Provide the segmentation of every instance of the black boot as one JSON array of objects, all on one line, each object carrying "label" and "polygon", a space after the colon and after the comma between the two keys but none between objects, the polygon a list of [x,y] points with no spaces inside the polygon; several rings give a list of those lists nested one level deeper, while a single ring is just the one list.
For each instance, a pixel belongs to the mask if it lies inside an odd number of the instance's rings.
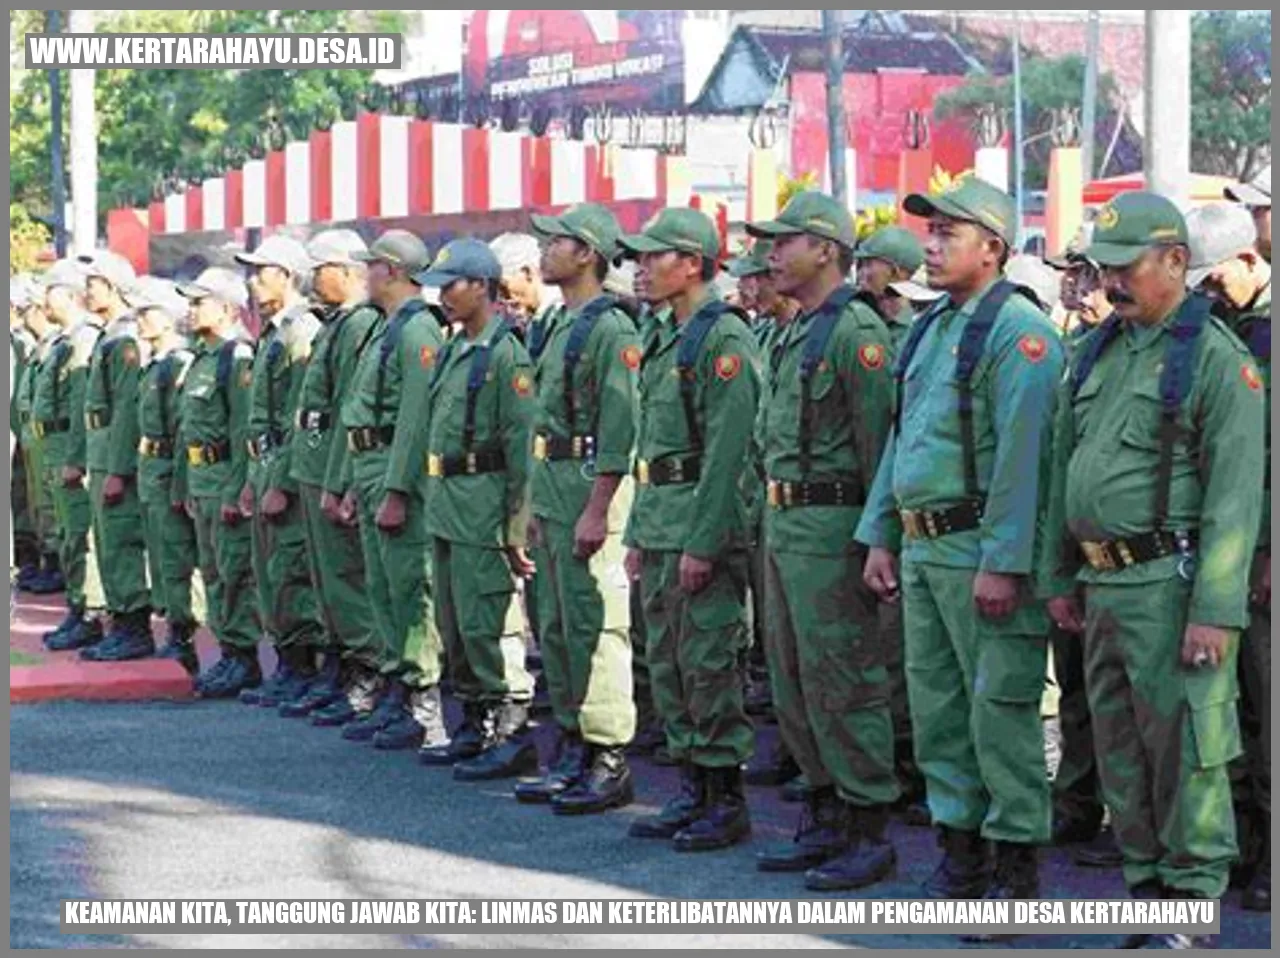
[{"label": "black boot", "polygon": [[373,748],[381,750],[399,750],[411,748],[422,748],[427,741],[436,744],[448,743],[448,738],[443,719],[443,710],[438,685],[425,689],[418,689],[411,692],[401,712],[382,728],[376,731],[372,738]]},{"label": "black boot", "polygon": [[1075,864],[1083,867],[1106,868],[1116,868],[1123,865],[1123,856],[1112,829],[1104,828],[1091,840],[1073,849],[1071,858]]},{"label": "black boot", "polygon": [[211,684],[219,683],[223,675],[228,667],[233,656],[233,651],[231,647],[220,643],[219,650],[220,656],[211,666],[198,674],[193,681],[193,690],[198,694],[203,695],[204,689]]},{"label": "black boot", "polygon": [[757,869],[764,872],[799,872],[822,864],[842,854],[849,847],[846,825],[846,806],[837,799],[833,788],[827,787],[812,791],[806,798],[792,843],[763,852],[757,856]]},{"label": "black boot", "polygon": [[372,712],[345,725],[342,731],[342,738],[351,741],[370,741],[377,732],[391,723],[401,714],[409,698],[410,691],[404,683],[398,680],[391,680],[388,685],[377,706]]},{"label": "black boot", "polygon": [[30,579],[25,590],[34,595],[56,594],[65,590],[65,579],[60,567],[60,561],[56,553],[49,553],[44,556],[43,567]]},{"label": "black boot", "polygon": [[1064,811],[1055,816],[1052,825],[1052,841],[1054,845],[1064,845],[1090,842],[1097,837],[1102,828],[1102,817],[1100,809],[1097,815],[1090,813],[1080,813],[1070,814]]},{"label": "black boot", "polygon": [[988,842],[977,833],[960,831],[940,825],[939,844],[943,851],[943,859],[933,874],[923,885],[924,897],[935,899],[978,899],[984,896],[991,882]]},{"label": "black boot", "polygon": [[837,858],[809,870],[805,876],[805,888],[824,891],[860,889],[881,881],[893,874],[896,866],[895,846],[884,836],[889,816],[889,806],[851,807],[846,809],[846,834],[848,846],[845,852]]},{"label": "black boot", "polygon": [[[1035,846],[1019,843],[996,841],[994,845],[994,879],[983,897],[986,900],[1039,900],[1038,850]],[[1017,936],[1006,934],[975,934],[962,936],[962,940],[978,942],[1007,940]]]},{"label": "black boot", "polygon": [[700,816],[706,801],[707,782],[705,774],[708,770],[686,761],[681,767],[680,792],[665,804],[656,815],[642,816],[632,822],[628,834],[632,837],[670,839]]},{"label": "black boot", "polygon": [[211,699],[232,698],[239,696],[242,691],[259,686],[262,682],[260,667],[257,657],[256,649],[241,650],[226,646],[220,663],[221,667],[216,675],[210,677],[199,690],[202,697]]},{"label": "black boot", "polygon": [[678,851],[703,851],[727,848],[747,838],[752,830],[746,801],[741,768],[735,766],[707,769],[705,773],[707,780],[707,798],[700,817],[676,833],[672,840],[674,849]]},{"label": "black boot", "polygon": [[463,706],[463,721],[448,743],[424,744],[418,755],[419,762],[425,765],[447,766],[474,758],[480,754],[487,737],[486,723],[490,718],[489,713],[482,704],[475,702],[466,702]]},{"label": "black boot", "polygon": [[801,774],[799,767],[780,739],[761,763],[749,765],[743,778],[748,786],[780,786]]},{"label": "black boot", "polygon": [[591,761],[589,770],[565,791],[553,797],[551,801],[553,812],[558,815],[594,814],[628,805],[634,800],[634,789],[631,772],[627,764],[623,747],[590,746]]},{"label": "black boot", "polygon": [[116,625],[112,633],[100,644],[84,649],[80,654],[81,660],[102,662],[125,661],[151,657],[155,652],[155,643],[150,627],[150,609],[144,609],[118,616]]},{"label": "black boot", "polygon": [[49,639],[45,644],[47,649],[51,651],[69,651],[79,649],[85,649],[100,643],[104,640],[104,632],[100,621],[82,616],[77,623],[66,631]]},{"label": "black boot", "polygon": [[328,706],[316,710],[310,714],[311,724],[318,727],[331,727],[344,726],[370,713],[378,702],[384,685],[384,679],[374,670],[363,663],[352,663],[344,688],[344,696]]},{"label": "black boot", "polygon": [[528,711],[526,706],[514,703],[506,703],[499,707],[490,725],[492,733],[479,755],[474,758],[460,762],[453,767],[453,778],[459,781],[484,781],[528,775],[538,768],[537,750],[528,729]]},{"label": "black boot", "polygon": [[[1201,949],[1217,949],[1219,945],[1219,934],[1154,933],[1150,936],[1150,940],[1144,947],[1150,949],[1171,949],[1178,950]],[[1200,894],[1182,889],[1165,888],[1164,898],[1168,900],[1195,900],[1205,898]]]},{"label": "black boot", "polygon": [[195,622],[170,622],[168,637],[165,644],[157,653],[158,658],[176,660],[192,676],[198,674],[198,657],[194,647],[193,639],[196,628]]},{"label": "black boot", "polygon": [[322,667],[308,687],[305,693],[295,699],[281,702],[277,710],[282,717],[304,717],[316,710],[326,707],[346,697],[341,681],[342,665],[340,653],[326,651]]},{"label": "black boot", "polygon": [[54,629],[44,633],[42,637],[43,644],[47,647],[51,647],[50,643],[58,640],[63,636],[77,629],[85,619],[85,610],[83,606],[69,608],[65,617]]},{"label": "black boot", "polygon": [[754,717],[767,717],[773,712],[773,704],[770,681],[767,672],[757,672],[751,671],[748,676],[743,695],[743,707],[747,715]]},{"label": "black boot", "polygon": [[[1135,900],[1161,900],[1166,892],[1158,879],[1151,879],[1129,888],[1129,896]],[[1148,933],[1134,933],[1127,936],[1118,947],[1122,949],[1136,949],[1145,948],[1152,936]]]},{"label": "black boot", "polygon": [[[1255,868],[1253,875],[1243,893],[1241,899],[1241,907],[1247,910],[1263,912],[1270,912],[1270,843],[1266,841],[1261,851],[1261,856]],[[1263,835],[1264,839],[1270,836]]]},{"label": "black boot", "polygon": [[559,729],[557,736],[553,757],[545,775],[516,782],[513,790],[518,802],[529,804],[546,804],[576,783],[586,772],[590,758],[587,747],[578,731]]},{"label": "black boot", "polygon": [[277,648],[277,669],[272,678],[258,687],[247,691],[239,697],[243,703],[268,708],[277,708],[281,702],[296,699],[309,683],[314,673],[312,650],[305,646],[295,645],[284,648]]},{"label": "black boot", "polygon": [[805,801],[811,790],[808,780],[803,774],[799,774],[782,784],[779,790],[779,797],[781,801],[788,803],[799,803]]}]

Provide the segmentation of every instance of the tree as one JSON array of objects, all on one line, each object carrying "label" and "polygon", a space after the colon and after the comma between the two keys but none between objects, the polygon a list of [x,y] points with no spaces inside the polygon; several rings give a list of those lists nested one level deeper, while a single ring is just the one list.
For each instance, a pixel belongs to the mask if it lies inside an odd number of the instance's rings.
[{"label": "tree", "polygon": [[47,249],[52,239],[50,231],[42,224],[32,219],[25,208],[16,204],[10,204],[10,274],[34,271],[38,265],[40,254]]},{"label": "tree", "polygon": [[1199,12],[1192,20],[1191,123],[1192,166],[1196,171],[1231,176],[1246,182],[1270,161],[1271,128],[1270,69],[1271,45],[1271,11],[1224,10]]}]

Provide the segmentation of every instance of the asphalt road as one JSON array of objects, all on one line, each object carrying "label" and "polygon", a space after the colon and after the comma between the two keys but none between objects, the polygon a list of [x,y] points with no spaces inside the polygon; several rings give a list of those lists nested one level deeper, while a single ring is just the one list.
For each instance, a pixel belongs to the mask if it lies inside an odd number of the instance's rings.
[{"label": "asphalt road", "polygon": [[[796,808],[779,802],[771,788],[750,790],[755,827],[752,842],[724,852],[679,856],[661,843],[627,839],[629,818],[661,805],[674,781],[674,772],[637,760],[638,803],[612,815],[570,820],[515,803],[504,784],[455,784],[447,770],[419,767],[411,753],[383,753],[341,739],[339,734],[235,703],[53,704],[11,708],[11,946],[260,947],[435,947],[439,946],[610,947],[673,945],[700,947],[955,947],[950,936],[679,935],[588,935],[527,937],[489,933],[454,938],[413,936],[61,936],[57,930],[60,897],[177,898],[810,898],[798,876],[758,874],[752,854],[769,841],[790,839]],[[1056,898],[1123,898],[1119,872],[1077,869],[1058,850],[1044,853],[1043,893]],[[897,878],[872,890],[871,897],[915,897],[912,884],[925,879],[938,860],[932,831],[894,824],[899,864]],[[1270,947],[1270,916],[1240,912],[1232,895],[1224,917],[1224,947]],[[1018,947],[1089,948],[1116,944],[1115,938],[1045,936],[1019,939]]]}]

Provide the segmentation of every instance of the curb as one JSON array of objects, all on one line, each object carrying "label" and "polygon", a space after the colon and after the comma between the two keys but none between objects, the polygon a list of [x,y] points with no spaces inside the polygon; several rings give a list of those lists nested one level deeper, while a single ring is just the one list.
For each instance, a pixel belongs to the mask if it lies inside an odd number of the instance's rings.
[{"label": "curb", "polygon": [[109,701],[190,700],[194,698],[191,678],[176,661],[151,659],[117,663],[56,662],[33,666],[11,666],[10,671],[10,704],[27,704],[57,700],[72,701]]}]

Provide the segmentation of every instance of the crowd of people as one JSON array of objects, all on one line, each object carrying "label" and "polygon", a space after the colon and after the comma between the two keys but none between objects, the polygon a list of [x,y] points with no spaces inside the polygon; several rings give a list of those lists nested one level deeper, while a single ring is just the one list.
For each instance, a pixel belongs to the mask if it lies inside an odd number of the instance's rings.
[{"label": "crowd of people", "polygon": [[[169,656],[191,671],[198,695],[270,707],[380,749],[409,749],[463,781],[515,778],[514,797],[564,815],[604,812],[633,802],[629,751],[679,766],[679,789],[657,813],[633,818],[628,833],[690,852],[729,847],[751,834],[746,784],[780,784],[802,804],[794,841],[759,853],[760,870],[802,872],[810,890],[862,889],[890,877],[897,858],[886,828],[892,813],[938,829],[941,858],[923,893],[941,898],[1039,898],[1038,847],[1059,842],[1120,867],[1133,897],[1221,897],[1234,878],[1247,906],[1269,910],[1269,494],[1270,170],[1246,188],[1188,213],[1152,192],[1123,193],[1101,208],[1059,259],[1016,257],[1013,198],[972,175],[902,204],[928,225],[925,240],[893,225],[859,241],[848,209],[820,191],[799,192],[774,220],[747,224],[752,247],[726,264],[734,292],[720,295],[721,241],[715,223],[696,209],[663,209],[636,235],[595,203],[531,218],[531,235],[454,239],[432,256],[421,237],[390,229],[368,244],[353,230],[326,229],[306,244],[279,234],[184,283],[137,275],[123,257],[102,250],[11,283],[11,339],[18,352],[12,425],[28,540],[21,586],[66,595],[67,617],[44,641],[93,661]],[[1048,663],[1061,693],[1062,762],[1050,782],[1040,710]],[[551,754],[539,756],[529,712],[542,681],[556,732]],[[755,757],[753,716],[771,710],[780,728],[777,753]],[[200,663],[193,640],[200,605],[221,656]],[[96,555],[102,610],[85,593],[89,557]],[[259,641],[275,646],[275,673],[262,679]],[[447,728],[442,688],[461,705],[461,721]],[[164,648],[154,647],[152,613],[168,623]],[[241,321],[250,305],[262,323],[254,338]]]}]

